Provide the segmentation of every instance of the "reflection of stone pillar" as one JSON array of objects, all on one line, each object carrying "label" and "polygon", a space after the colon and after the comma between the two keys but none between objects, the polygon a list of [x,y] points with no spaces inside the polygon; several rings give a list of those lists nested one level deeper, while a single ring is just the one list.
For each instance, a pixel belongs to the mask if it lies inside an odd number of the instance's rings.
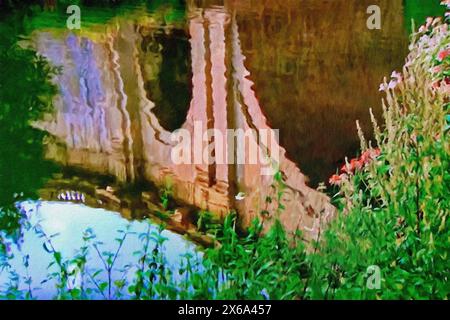
[{"label": "reflection of stone pillar", "polygon": [[203,171],[207,172],[207,167],[195,153],[195,150],[203,150],[206,145],[194,137],[194,123],[200,126],[202,134],[206,129],[207,121],[208,123],[206,108],[207,100],[206,73],[205,75],[206,63],[205,34],[203,17],[201,16],[201,12],[195,12],[190,20],[190,24],[189,28],[190,32],[190,36],[192,67],[192,80],[193,88],[192,99],[188,113],[185,127],[190,130],[194,149],[192,153],[191,158],[198,168]]},{"label": "reflection of stone pillar", "polygon": [[[193,164],[189,170],[188,165],[182,165],[174,166],[173,169],[180,177],[189,173],[194,174],[192,196],[193,203],[205,209],[217,212],[223,215],[230,209],[227,191],[227,167],[225,163],[220,164],[204,162],[203,151],[208,149],[209,141],[217,150],[219,147],[218,140],[211,139],[203,141],[203,136],[206,136],[207,129],[216,129],[225,137],[227,127],[226,114],[226,82],[225,73],[226,69],[225,62],[225,36],[224,31],[227,15],[224,11],[194,10],[190,13],[190,36],[193,80],[192,78],[193,88],[192,100],[185,124],[182,126],[191,132],[192,144],[192,152],[191,157]],[[226,150],[222,150],[222,154],[226,154]],[[221,147],[226,149],[226,143]]]},{"label": "reflection of stone pillar", "polygon": [[[270,144],[270,148],[275,148],[279,150],[279,169],[282,174],[284,189],[273,190],[272,186],[277,184],[272,176],[261,176],[261,162],[255,165],[245,164],[238,167],[236,180],[239,186],[248,196],[238,203],[238,209],[243,227],[247,227],[255,217],[261,218],[260,214],[263,210],[267,210],[273,218],[276,214],[287,230],[291,232],[299,228],[304,231],[306,239],[316,238],[320,225],[319,221],[325,223],[334,213],[334,209],[325,195],[307,186],[305,182],[305,178],[296,165],[286,157],[284,148]],[[234,112],[236,119],[236,126],[245,130],[250,128],[270,130],[253,88],[255,84],[248,78],[250,74],[244,65],[245,57],[241,51],[238,29],[234,18],[231,29],[233,80],[233,96],[237,98],[234,103]],[[283,191],[281,202],[285,208],[277,213],[276,196],[277,191]],[[272,204],[265,203],[268,196],[272,198]],[[270,226],[266,223],[266,228]]]},{"label": "reflection of stone pillar", "polygon": [[116,101],[116,105],[111,104],[109,109],[114,110],[110,117],[110,121],[116,121],[116,127],[110,139],[118,146],[114,148],[123,154],[124,160],[125,177],[118,178],[123,181],[134,178],[133,164],[130,160],[130,156],[133,141],[131,131],[131,123],[130,116],[126,108],[128,99],[127,95],[125,92],[125,85],[120,70],[120,54],[115,47],[117,43],[117,35],[110,35],[107,42],[111,58],[111,65],[113,82],[110,83],[105,79],[107,83],[104,85],[108,88],[114,88],[109,95],[115,97]]},{"label": "reflection of stone pillar", "polygon": [[208,21],[209,45],[211,68],[212,112],[212,119],[208,119],[213,122],[213,127],[220,134],[223,139],[215,139],[215,150],[216,160],[222,162],[215,165],[215,181],[227,181],[228,177],[228,166],[226,162],[227,158],[227,146],[226,135],[228,126],[227,119],[227,80],[225,76],[227,70],[225,62],[225,56],[226,52],[225,45],[225,30],[229,17],[227,13],[217,10],[206,10],[205,17]]}]

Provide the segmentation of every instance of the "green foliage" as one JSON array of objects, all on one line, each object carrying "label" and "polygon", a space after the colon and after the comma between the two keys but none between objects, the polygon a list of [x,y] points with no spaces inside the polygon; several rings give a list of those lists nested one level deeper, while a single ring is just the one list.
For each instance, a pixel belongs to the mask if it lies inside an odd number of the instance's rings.
[{"label": "green foliage", "polygon": [[[205,274],[213,278],[204,280],[205,284],[209,282],[216,285],[216,292],[213,292],[212,297],[218,299],[292,299],[300,297],[304,290],[304,279],[308,276],[309,268],[306,261],[306,254],[304,245],[299,233],[292,239],[288,238],[280,223],[276,222],[265,236],[261,234],[263,225],[255,220],[246,238],[239,237],[234,228],[235,220],[234,215],[228,215],[224,223],[223,234],[219,239],[219,244],[216,248],[207,250],[205,254],[206,258],[203,264],[206,270]],[[199,296],[207,300],[210,296]]]},{"label": "green foliage", "polygon": [[[164,1],[124,0],[59,0],[53,5],[42,6],[40,1],[28,1],[28,3],[18,2],[12,2],[10,5],[6,4],[7,10],[11,10],[24,14],[23,23],[28,34],[34,30],[41,29],[66,30],[66,22],[69,15],[66,11],[69,5],[80,5],[82,30],[87,30],[91,27],[106,24],[115,18],[123,15],[127,15],[131,16],[139,11],[142,15],[151,14],[164,24],[180,23],[185,21],[185,11],[184,2],[176,0]],[[78,32],[76,29],[72,32]]]},{"label": "green foliage", "polygon": [[7,230],[9,234],[17,228],[20,216],[15,209],[14,202],[24,198],[31,198],[36,197],[35,192],[54,169],[50,163],[42,160],[43,152],[43,140],[46,134],[32,127],[31,123],[39,119],[46,112],[52,111],[52,99],[56,90],[50,79],[57,70],[50,67],[45,60],[34,51],[20,46],[17,41],[21,40],[22,30],[21,25],[22,15],[18,14],[10,16],[0,22],[0,84],[0,146],[2,153],[0,160],[0,230]]},{"label": "green foliage", "polygon": [[169,206],[172,201],[172,188],[170,184],[167,185],[167,186],[162,189],[160,193],[160,197],[161,203],[164,209],[167,210],[169,209]]},{"label": "green foliage", "polygon": [[207,233],[209,233],[215,235],[222,229],[220,222],[215,216],[214,214],[208,211],[202,211],[199,211],[197,218],[197,229],[202,232]]},{"label": "green foliage", "polygon": [[411,32],[414,30],[410,29],[413,21],[415,25],[423,21],[428,17],[443,16],[445,9],[442,5],[440,5],[441,0],[404,0],[404,11],[405,21],[407,29]]}]

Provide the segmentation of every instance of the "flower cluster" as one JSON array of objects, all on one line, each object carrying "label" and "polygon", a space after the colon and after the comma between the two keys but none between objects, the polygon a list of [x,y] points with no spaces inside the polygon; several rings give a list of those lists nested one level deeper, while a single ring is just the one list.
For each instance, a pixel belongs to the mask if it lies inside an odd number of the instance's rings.
[{"label": "flower cluster", "polygon": [[[434,80],[431,84],[432,91],[442,93],[446,95],[450,95],[450,47],[447,45],[442,46],[448,36],[448,23],[443,23],[441,18],[428,17],[425,24],[420,27],[418,31],[414,36],[417,37],[414,47],[410,47],[411,52],[407,59],[406,63],[404,67],[403,74],[395,71],[391,75],[390,80],[384,79],[383,83],[380,84],[379,91],[387,92],[396,89],[399,84],[405,81],[415,82],[414,77],[409,76],[409,69],[413,61],[417,60],[419,55],[423,57],[432,57],[433,65],[429,70]],[[445,6],[450,10],[450,0],[445,0],[440,3]],[[447,21],[450,19],[450,13],[448,10],[445,15]],[[407,79],[404,78],[406,75]]]},{"label": "flower cluster", "polygon": [[364,151],[360,157],[351,159],[350,162],[347,162],[341,167],[339,175],[335,174],[330,177],[329,182],[332,185],[341,185],[342,181],[346,180],[348,176],[354,174],[354,172],[361,169],[375,159],[381,154],[381,150],[378,148],[371,148]]},{"label": "flower cluster", "polygon": [[441,50],[437,53],[435,61],[436,61],[436,65],[432,68],[431,72],[436,76],[436,80],[432,84],[432,88],[436,90],[439,89],[450,93],[450,79],[448,70],[450,66],[450,48],[446,48]]}]

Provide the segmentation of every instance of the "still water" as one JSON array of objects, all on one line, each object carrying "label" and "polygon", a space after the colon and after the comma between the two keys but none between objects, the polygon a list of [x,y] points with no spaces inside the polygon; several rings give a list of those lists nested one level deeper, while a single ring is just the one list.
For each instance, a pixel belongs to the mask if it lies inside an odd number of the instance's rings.
[{"label": "still water", "polygon": [[[200,119],[221,130],[242,125],[253,128],[268,127],[280,130],[280,145],[286,152],[282,161],[290,188],[296,199],[327,179],[343,161],[344,157],[354,155],[359,147],[355,123],[358,119],[370,139],[369,107],[379,117],[381,96],[378,92],[379,83],[394,70],[400,68],[407,53],[409,22],[412,17],[420,19],[440,12],[426,1],[380,0],[342,0],[328,1],[302,0],[226,1],[168,1],[166,5],[132,6],[109,8],[83,8],[82,29],[71,31],[65,27],[67,15],[59,7],[37,12],[25,19],[22,40],[61,71],[54,79],[56,86],[55,110],[38,121],[24,110],[18,114],[4,113],[0,121],[17,126],[12,130],[1,128],[2,159],[0,163],[2,192],[0,196],[2,207],[13,193],[24,192],[24,198],[41,197],[43,201],[22,203],[22,209],[33,222],[39,221],[46,233],[59,234],[53,241],[63,255],[71,256],[81,245],[83,231],[91,227],[109,251],[117,247],[115,231],[128,226],[138,234],[149,226],[144,222],[124,220],[119,214],[131,219],[142,217],[135,212],[152,211],[160,199],[157,190],[168,176],[184,205],[204,206],[206,192],[207,209],[220,212],[236,207],[250,220],[256,210],[252,209],[259,200],[248,196],[244,204],[234,203],[234,195],[243,188],[261,198],[255,186],[264,186],[247,167],[226,168],[170,167],[166,165],[169,149],[168,136],[178,128],[190,128],[193,120]],[[28,255],[33,279],[45,277],[49,257],[36,233],[24,232],[21,244],[13,246],[13,266],[24,273],[24,257]],[[11,105],[30,94],[26,87],[38,88],[39,81],[28,83],[34,77],[21,70],[20,63],[5,63],[2,77]],[[168,264],[177,265],[180,254],[194,251],[194,245],[175,233],[163,231],[167,239]],[[62,190],[80,190],[90,195],[87,205],[68,203],[56,197]],[[374,3],[382,9],[382,30],[368,30],[366,8]],[[140,244],[137,238],[130,237],[117,262],[122,265],[129,261]],[[53,294],[50,284],[32,283],[41,287],[39,297],[50,298]],[[2,25],[3,36],[19,31],[10,25],[22,23],[5,21]],[[117,189],[124,185],[133,186],[130,200]],[[68,168],[83,171],[82,178],[75,181]],[[296,206],[292,204],[292,212],[310,211]],[[0,284],[6,284],[5,274],[0,274]],[[33,121],[33,128],[22,125],[28,120]],[[92,264],[97,266],[101,262],[92,256]],[[48,134],[42,146],[43,131]]]},{"label": "still water", "polygon": [[[120,245],[117,239],[121,239],[124,235],[122,231],[128,234],[120,250],[112,271],[112,279],[117,280],[124,279],[131,283],[142,255],[136,254],[144,248],[142,234],[159,234],[157,225],[147,221],[129,221],[120,216],[120,214],[102,209],[93,209],[82,204],[40,201],[20,203],[19,208],[27,218],[28,226],[24,226],[17,243],[10,246],[10,265],[17,273],[31,279],[29,283],[21,281],[18,289],[27,291],[29,285],[33,289],[33,298],[44,299],[52,299],[57,293],[54,280],[43,281],[53,272],[58,272],[58,268],[53,257],[53,250],[61,254],[63,261],[71,259],[80,253],[81,249],[85,244],[83,236],[87,230],[97,238],[94,242],[99,242],[98,247],[101,253],[107,252],[116,253]],[[201,253],[197,252],[195,244],[187,240],[180,235],[164,229],[160,235],[167,239],[159,250],[168,253],[164,255],[165,266],[174,272],[177,279],[177,271],[181,268],[180,260],[187,254],[191,254],[194,259],[201,259]],[[69,278],[67,289],[80,288],[83,283],[84,289],[95,289],[95,283],[87,276],[95,274],[99,270],[103,270],[94,278],[97,283],[108,281],[107,274],[102,261],[91,245],[86,267],[83,279],[78,276]],[[0,271],[0,287],[8,284],[11,275],[7,268]],[[106,297],[97,292],[92,295],[95,299],[112,298],[117,298],[115,291],[108,297],[108,290],[104,290]],[[147,251],[151,253],[157,244],[151,241]],[[130,294],[125,291],[121,293],[126,297]],[[44,232],[45,237],[40,236]]]}]

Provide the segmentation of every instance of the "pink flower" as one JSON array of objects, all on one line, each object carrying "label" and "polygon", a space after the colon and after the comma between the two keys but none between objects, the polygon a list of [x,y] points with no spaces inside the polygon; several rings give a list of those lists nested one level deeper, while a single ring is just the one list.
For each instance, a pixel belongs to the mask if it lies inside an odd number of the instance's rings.
[{"label": "pink flower", "polygon": [[[443,24],[439,27],[439,31],[442,33],[446,34],[448,30],[448,24]],[[446,15],[446,17],[450,17],[450,12],[447,12]]]},{"label": "pink flower", "polygon": [[450,89],[450,77],[446,77],[442,80],[437,80],[432,83],[432,88],[436,90],[439,89],[443,89],[444,92],[448,92]]},{"label": "pink flower", "polygon": [[360,158],[360,161],[362,161],[362,163],[367,164],[370,160],[370,155],[369,150],[365,150],[367,151],[363,152]]},{"label": "pink flower", "polygon": [[443,50],[438,53],[438,58],[437,56],[438,61],[442,62],[445,59],[450,55],[450,49],[447,49]]},{"label": "pink flower", "polygon": [[443,69],[441,65],[437,66],[436,66],[431,69],[432,73],[438,74],[438,73],[442,72]]},{"label": "pink flower", "polygon": [[374,159],[381,155],[381,151],[380,148],[374,148],[376,149],[371,149],[371,155],[372,159]]},{"label": "pink flower", "polygon": [[438,80],[434,81],[431,85],[432,89],[438,89],[440,86],[440,80]]},{"label": "pink flower", "polygon": [[345,173],[349,173],[349,168],[347,168],[347,164],[345,164],[341,167],[340,171]]},{"label": "pink flower", "polygon": [[[347,174],[352,174],[356,171],[354,170],[359,170],[363,168],[366,164],[370,163],[373,160],[380,156],[381,152],[380,148],[376,148],[372,149],[369,149],[363,152],[359,159],[357,158],[351,159],[349,163],[345,163],[341,168],[340,170],[342,174],[341,175],[341,176]],[[331,182],[331,177],[330,180]]]},{"label": "pink flower", "polygon": [[351,159],[350,165],[353,170],[358,170],[362,168],[363,166],[363,162],[358,159],[354,158],[356,159]]},{"label": "pink flower", "polygon": [[361,156],[359,161],[365,165],[366,164],[370,163],[370,161],[376,158],[381,154],[381,150],[378,148],[374,148],[376,149],[369,149],[363,152]]},{"label": "pink flower", "polygon": [[343,181],[347,180],[348,176],[346,174],[342,174],[340,175],[335,174],[331,176],[329,180],[330,185],[338,186],[342,184]]},{"label": "pink flower", "polygon": [[343,165],[341,169],[341,172],[351,174],[349,173],[353,173],[356,170],[360,169],[363,167],[364,163],[358,159],[355,158],[350,160],[350,163]]},{"label": "pink flower", "polygon": [[336,185],[336,186],[341,184],[342,180],[340,176],[335,174],[331,176],[329,180],[329,184],[332,185]]},{"label": "pink flower", "polygon": [[441,92],[448,95],[449,93],[450,95],[450,79],[449,77],[445,77],[444,80],[442,80],[440,84],[440,88]]}]

